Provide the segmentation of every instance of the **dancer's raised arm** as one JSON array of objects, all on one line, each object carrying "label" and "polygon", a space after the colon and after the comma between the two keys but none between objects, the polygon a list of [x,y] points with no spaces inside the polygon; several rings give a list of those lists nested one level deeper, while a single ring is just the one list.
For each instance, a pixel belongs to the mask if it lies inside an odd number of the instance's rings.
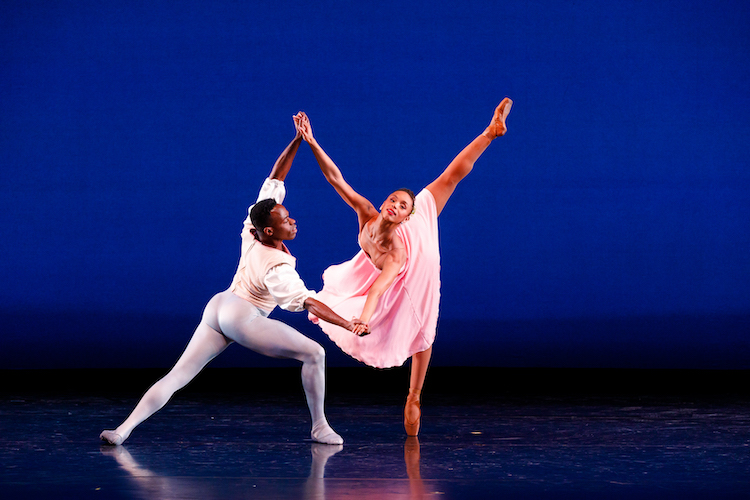
[{"label": "dancer's raised arm", "polygon": [[269,175],[269,179],[276,179],[283,182],[291,167],[302,138],[301,134],[296,125],[298,117],[302,115],[300,111],[293,118],[295,125],[296,134],[294,138],[286,148],[282,152],[275,162]]},{"label": "dancer's raised arm", "polygon": [[507,130],[505,122],[512,105],[512,100],[506,97],[496,108],[491,123],[482,134],[477,137],[457,155],[438,178],[426,187],[432,194],[436,202],[438,215],[439,215],[458,184],[473,168],[475,162],[487,148],[493,139],[505,134]]},{"label": "dancer's raised arm", "polygon": [[323,173],[327,180],[335,189],[341,197],[350,207],[354,209],[358,217],[360,230],[368,220],[378,215],[377,211],[371,202],[358,193],[347,183],[338,167],[317,142],[313,135],[309,119],[305,113],[299,113],[299,118],[295,117],[295,121],[298,130],[301,134],[303,139],[309,144],[314,155]]}]

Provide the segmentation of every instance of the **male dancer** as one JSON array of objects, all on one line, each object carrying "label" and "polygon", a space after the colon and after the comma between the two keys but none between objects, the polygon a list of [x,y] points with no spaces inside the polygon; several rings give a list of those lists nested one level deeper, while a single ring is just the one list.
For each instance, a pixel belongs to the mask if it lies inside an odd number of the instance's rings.
[{"label": "male dancer", "polygon": [[285,194],[284,179],[289,171],[301,140],[299,131],[296,136],[280,155],[263,185],[255,205],[251,206],[242,233],[241,259],[230,289],[215,295],[206,306],[201,320],[184,352],[167,375],[154,384],[144,395],[128,418],[116,429],[103,431],[99,437],[108,444],[120,445],[129,437],[134,428],[164,406],[176,391],[185,386],[214,358],[233,342],[269,357],[297,359],[302,362],[302,381],[312,419],[311,437],[316,442],[335,445],[343,443],[343,439],[330,427],[324,413],[325,374],[325,351],[320,345],[284,323],[267,317],[277,305],[291,311],[307,311],[326,321],[340,326],[358,335],[369,333],[368,327],[357,319],[348,322],[313,297],[315,292],[308,290],[295,270],[295,260],[283,242],[294,239],[297,232],[296,223],[282,204]]}]

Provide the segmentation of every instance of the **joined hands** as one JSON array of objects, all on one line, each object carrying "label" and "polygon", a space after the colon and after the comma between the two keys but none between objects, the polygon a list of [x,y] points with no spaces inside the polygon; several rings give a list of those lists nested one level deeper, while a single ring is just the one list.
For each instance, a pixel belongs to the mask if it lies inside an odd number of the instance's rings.
[{"label": "joined hands", "polygon": [[311,143],[314,139],[310,122],[309,117],[303,111],[299,111],[293,118],[297,134],[301,136],[306,142]]},{"label": "joined hands", "polygon": [[371,333],[370,329],[368,324],[364,323],[361,319],[354,317],[351,321],[349,330],[353,332],[356,336],[362,337],[367,335]]}]

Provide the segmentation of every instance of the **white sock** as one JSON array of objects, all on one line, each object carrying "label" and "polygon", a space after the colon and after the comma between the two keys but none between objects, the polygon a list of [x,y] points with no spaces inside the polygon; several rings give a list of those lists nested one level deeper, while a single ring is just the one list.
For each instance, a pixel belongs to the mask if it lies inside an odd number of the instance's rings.
[{"label": "white sock", "polygon": [[340,445],[344,443],[343,438],[336,433],[329,425],[325,418],[323,418],[314,423],[311,433],[311,436],[313,440],[319,443],[333,445]]}]

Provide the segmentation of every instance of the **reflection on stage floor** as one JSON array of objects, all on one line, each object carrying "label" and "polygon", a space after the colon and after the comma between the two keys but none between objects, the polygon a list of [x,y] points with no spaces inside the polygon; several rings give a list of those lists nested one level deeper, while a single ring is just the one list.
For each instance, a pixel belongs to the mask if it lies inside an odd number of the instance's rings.
[{"label": "reflection on stage floor", "polygon": [[[214,373],[202,385],[178,393],[170,404],[137,429],[123,447],[102,446],[96,437],[103,428],[111,428],[126,416],[145,388],[109,391],[101,385],[87,391],[11,389],[0,404],[0,476],[3,498],[233,499],[238,498],[324,499],[520,498],[742,498],[750,496],[750,400],[744,394],[629,394],[531,393],[459,391],[426,391],[423,402],[424,420],[419,438],[406,438],[402,425],[402,396],[386,386],[370,391],[342,391],[330,386],[327,411],[331,425],[346,439],[343,447],[314,444],[309,437],[309,417],[299,384],[274,392],[210,390],[222,376]],[[362,377],[369,384],[378,378]]]}]

